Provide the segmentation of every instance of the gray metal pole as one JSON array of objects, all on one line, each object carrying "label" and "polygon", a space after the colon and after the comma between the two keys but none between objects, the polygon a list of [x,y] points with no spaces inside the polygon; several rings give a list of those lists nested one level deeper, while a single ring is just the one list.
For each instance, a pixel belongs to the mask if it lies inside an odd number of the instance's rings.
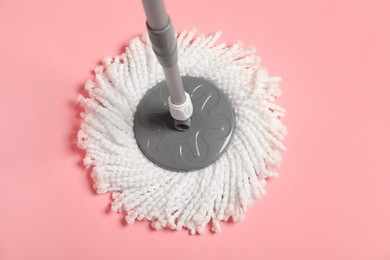
[{"label": "gray metal pole", "polygon": [[163,68],[167,84],[170,94],[172,103],[179,105],[183,104],[186,99],[184,92],[184,88],[177,63],[178,58],[177,51],[177,43],[173,27],[165,8],[163,0],[142,0],[142,1],[147,18],[147,26],[152,45],[159,61]]},{"label": "gray metal pole", "polygon": [[168,17],[164,4],[164,2],[160,0],[142,0],[143,5],[147,19],[147,22],[149,26],[155,30],[160,30],[167,26],[168,22]]},{"label": "gray metal pole", "polygon": [[174,125],[177,130],[183,131],[189,129],[191,124],[191,119],[193,111],[193,107],[191,99],[188,93],[185,92],[178,65],[178,59],[177,42],[173,26],[165,8],[163,0],[142,0],[142,1],[147,18],[147,27],[149,36],[152,46],[157,58],[163,69],[170,96],[168,100],[170,113],[174,120]]}]

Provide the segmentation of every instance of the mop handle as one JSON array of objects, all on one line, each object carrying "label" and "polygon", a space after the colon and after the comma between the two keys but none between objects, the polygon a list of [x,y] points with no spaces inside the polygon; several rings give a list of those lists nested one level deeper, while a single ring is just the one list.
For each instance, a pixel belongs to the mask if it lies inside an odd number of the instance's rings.
[{"label": "mop handle", "polygon": [[178,65],[178,57],[177,42],[174,29],[169,16],[166,11],[163,0],[142,0],[147,19],[147,24],[148,34],[154,51],[159,62],[163,68],[166,82],[170,95],[168,99],[170,113],[174,120],[174,125],[177,130],[184,131],[190,127],[192,112],[193,114],[193,106],[189,94],[185,92]]},{"label": "mop handle", "polygon": [[186,99],[182,82],[179,70],[177,63],[178,59],[177,46],[177,42],[172,24],[165,8],[163,0],[142,0],[147,19],[147,27],[150,40],[154,51],[159,62],[163,68],[166,80],[171,97],[172,102],[179,105],[183,103]]}]

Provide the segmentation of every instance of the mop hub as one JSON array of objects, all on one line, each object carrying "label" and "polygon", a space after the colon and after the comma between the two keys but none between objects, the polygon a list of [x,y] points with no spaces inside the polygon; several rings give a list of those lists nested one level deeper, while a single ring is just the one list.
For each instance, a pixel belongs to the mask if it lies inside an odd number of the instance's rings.
[{"label": "mop hub", "polygon": [[224,93],[212,83],[204,79],[194,77],[186,76],[182,78],[185,90],[190,96],[193,103],[193,114],[191,120],[191,125],[189,129],[183,131],[179,131],[175,128],[174,120],[170,114],[169,109],[168,100],[169,92],[165,81],[159,83],[147,92],[138,105],[134,120],[134,130],[136,139],[140,148],[147,158],[156,164],[164,168],[174,171],[190,171],[202,169],[208,166],[220,158],[228,146],[233,136],[235,125],[234,113],[230,102]]}]

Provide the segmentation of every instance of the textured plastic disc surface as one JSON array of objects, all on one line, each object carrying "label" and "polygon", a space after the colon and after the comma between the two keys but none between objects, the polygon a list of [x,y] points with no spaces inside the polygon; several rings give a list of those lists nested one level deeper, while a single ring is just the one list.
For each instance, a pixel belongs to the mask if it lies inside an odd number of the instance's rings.
[{"label": "textured plastic disc surface", "polygon": [[165,81],[159,83],[147,92],[138,105],[134,123],[135,137],[140,148],[149,159],[156,164],[164,168],[175,171],[191,171],[201,169],[211,164],[220,158],[227,148],[232,138],[235,126],[234,112],[231,104],[226,95],[213,84],[205,79],[187,76],[182,77],[185,90],[190,96],[193,103],[193,113],[191,127],[185,131],[179,131],[174,128],[174,122],[169,112],[168,101],[169,93]]}]

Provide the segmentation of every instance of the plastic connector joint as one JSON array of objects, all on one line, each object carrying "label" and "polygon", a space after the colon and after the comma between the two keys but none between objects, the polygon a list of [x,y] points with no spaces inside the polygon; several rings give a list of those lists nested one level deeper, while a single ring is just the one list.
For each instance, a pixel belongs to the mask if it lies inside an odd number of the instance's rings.
[{"label": "plastic connector joint", "polygon": [[168,101],[169,105],[169,109],[171,116],[175,119],[180,121],[184,121],[189,119],[192,117],[193,111],[193,106],[189,94],[185,92],[186,101],[179,105],[175,104],[171,101],[171,97],[169,95]]}]

